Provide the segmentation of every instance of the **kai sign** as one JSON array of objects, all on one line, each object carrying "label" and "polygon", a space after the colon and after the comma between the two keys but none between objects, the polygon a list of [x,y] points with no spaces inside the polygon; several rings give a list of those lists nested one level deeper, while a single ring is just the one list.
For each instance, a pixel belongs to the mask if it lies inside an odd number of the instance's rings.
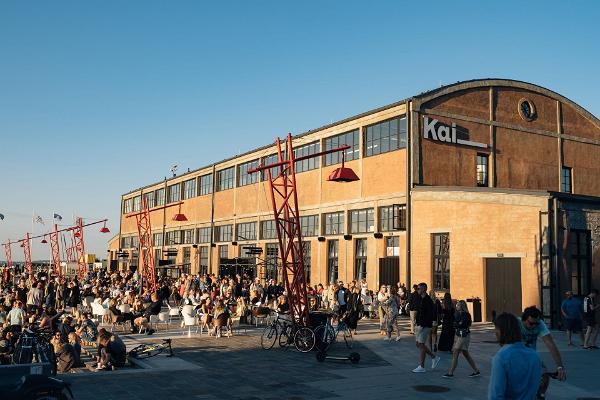
[{"label": "kai sign", "polygon": [[426,116],[424,117],[423,136],[426,139],[442,142],[462,145],[487,149],[488,145],[484,143],[475,142],[458,138],[457,137],[456,123],[452,123],[450,127],[439,123],[437,119],[430,119]]}]

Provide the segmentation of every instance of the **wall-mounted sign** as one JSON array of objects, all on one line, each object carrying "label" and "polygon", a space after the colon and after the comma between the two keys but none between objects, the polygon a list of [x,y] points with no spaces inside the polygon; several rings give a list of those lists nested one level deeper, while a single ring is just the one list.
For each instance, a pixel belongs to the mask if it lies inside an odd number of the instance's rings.
[{"label": "wall-mounted sign", "polygon": [[424,115],[423,136],[426,139],[430,139],[436,141],[456,144],[481,148],[487,148],[488,144],[457,138],[456,124],[453,123],[449,126],[442,124],[436,119],[428,119],[430,118]]}]

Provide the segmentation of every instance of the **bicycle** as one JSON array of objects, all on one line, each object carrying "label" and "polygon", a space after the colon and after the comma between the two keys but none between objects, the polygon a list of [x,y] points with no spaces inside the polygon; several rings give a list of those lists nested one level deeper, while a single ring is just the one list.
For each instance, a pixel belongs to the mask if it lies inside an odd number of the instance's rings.
[{"label": "bicycle", "polygon": [[128,353],[130,357],[137,359],[143,359],[153,357],[157,355],[162,353],[163,351],[168,350],[167,357],[171,357],[174,355],[171,344],[171,338],[167,339],[163,339],[162,343],[147,344],[143,344],[139,345],[134,348]]},{"label": "bicycle", "polygon": [[314,329],[314,333],[317,340],[316,348],[321,352],[326,352],[332,344],[336,343],[338,334],[342,332],[345,344],[348,349],[353,348],[353,339],[351,331],[341,317],[339,318],[336,326],[334,327],[331,322],[335,314],[330,314],[326,320],[325,325],[321,325]]},{"label": "bicycle", "polygon": [[26,328],[18,337],[12,357],[12,364],[31,364],[32,362],[45,363],[49,363],[51,367],[51,374],[56,376],[57,370],[57,363],[56,356],[54,352],[54,348],[50,342],[48,334],[35,332]]},{"label": "bicycle", "polygon": [[301,352],[307,352],[311,351],[315,344],[315,337],[314,333],[310,328],[296,325],[289,320],[283,318],[276,312],[276,317],[270,325],[265,328],[261,336],[261,345],[263,349],[268,350],[272,348],[279,337],[279,344],[281,347],[285,347],[293,343],[296,349]]}]

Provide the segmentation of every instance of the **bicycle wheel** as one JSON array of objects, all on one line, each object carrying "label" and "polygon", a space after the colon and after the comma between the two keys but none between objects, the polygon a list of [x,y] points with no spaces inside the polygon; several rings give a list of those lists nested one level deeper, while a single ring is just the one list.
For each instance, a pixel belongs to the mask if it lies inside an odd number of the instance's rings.
[{"label": "bicycle wheel", "polygon": [[329,328],[324,325],[321,325],[314,329],[315,341],[315,345],[317,349],[321,352],[326,352],[334,341],[335,337],[334,332]]},{"label": "bicycle wheel", "polygon": [[152,357],[157,355],[162,352],[163,348],[153,345],[147,345],[143,344],[136,347],[129,352],[130,357],[138,359],[143,359]]},{"label": "bicycle wheel", "polygon": [[263,349],[268,350],[272,348],[277,340],[278,335],[277,326],[273,324],[274,325],[268,326],[266,327],[263,332],[261,336],[261,345]]},{"label": "bicycle wheel", "polygon": [[345,327],[342,332],[343,332],[343,335],[346,346],[348,349],[352,349],[353,345],[353,338],[352,334],[348,328],[349,327]]},{"label": "bicycle wheel", "polygon": [[294,336],[294,344],[297,350],[301,352],[309,352],[314,348],[315,344],[315,335],[313,331],[309,328],[305,327],[299,327]]},{"label": "bicycle wheel", "polygon": [[283,327],[279,335],[279,346],[282,347],[287,347],[292,341],[291,328],[290,326],[286,326],[284,327]]}]

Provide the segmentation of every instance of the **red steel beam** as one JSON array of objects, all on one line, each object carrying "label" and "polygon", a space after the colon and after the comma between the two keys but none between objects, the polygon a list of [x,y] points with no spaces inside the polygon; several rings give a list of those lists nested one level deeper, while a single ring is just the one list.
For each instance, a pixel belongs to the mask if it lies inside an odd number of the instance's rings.
[{"label": "red steel beam", "polygon": [[59,237],[58,233],[57,224],[54,224],[54,231],[50,233],[50,239],[51,255],[53,267],[53,271],[55,276],[61,276],[60,261]]},{"label": "red steel beam", "polygon": [[26,237],[25,239],[21,241],[23,247],[25,263],[25,268],[27,271],[29,276],[31,277],[32,271],[31,251],[30,246],[31,243],[29,233],[26,233]]},{"label": "red steel beam", "polygon": [[146,288],[148,288],[154,292],[156,289],[156,275],[154,253],[152,241],[152,237],[150,215],[150,210],[148,206],[148,202],[146,196],[142,196],[142,212],[135,214],[138,231],[139,245],[139,257],[143,282]]},{"label": "red steel beam", "polygon": [[87,272],[87,266],[85,260],[85,246],[83,228],[83,221],[81,217],[76,218],[76,225],[73,231],[73,236],[75,244],[74,247],[76,259],[78,267],[77,269],[79,279],[84,279]]}]

